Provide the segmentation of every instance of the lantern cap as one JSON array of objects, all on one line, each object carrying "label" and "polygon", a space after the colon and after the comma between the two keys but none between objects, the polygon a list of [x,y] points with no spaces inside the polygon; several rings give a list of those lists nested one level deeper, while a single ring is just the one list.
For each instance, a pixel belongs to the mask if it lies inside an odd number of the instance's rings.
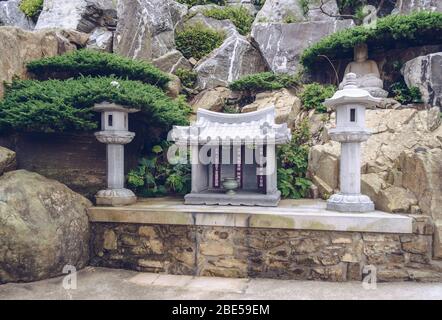
[{"label": "lantern cap", "polygon": [[140,110],[134,108],[130,108],[117,104],[105,101],[94,105],[94,106],[92,110],[97,112],[114,111],[118,111],[126,113],[134,113],[140,111]]},{"label": "lantern cap", "polygon": [[374,106],[383,99],[373,97],[368,91],[362,89],[357,86],[357,78],[356,74],[352,73],[348,73],[344,79],[344,86],[342,90],[338,90],[333,96],[332,98],[325,100],[324,105],[332,108],[343,104],[356,103],[361,104],[366,107]]}]

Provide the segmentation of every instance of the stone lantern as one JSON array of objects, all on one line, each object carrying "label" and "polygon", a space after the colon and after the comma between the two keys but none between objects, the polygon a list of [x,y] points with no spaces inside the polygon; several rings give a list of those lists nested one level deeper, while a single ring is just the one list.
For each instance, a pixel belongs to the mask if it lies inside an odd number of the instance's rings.
[{"label": "stone lantern", "polygon": [[136,109],[130,109],[113,103],[103,102],[94,106],[93,110],[97,112],[101,112],[101,131],[95,133],[97,140],[103,143],[107,144],[107,189],[99,191],[95,197],[98,205],[110,205],[115,206],[132,204],[136,202],[136,196],[131,190],[124,188],[125,177],[124,172],[124,145],[130,143],[136,134],[128,131],[128,114],[139,111]]},{"label": "stone lantern", "polygon": [[331,196],[327,202],[327,209],[342,212],[366,212],[374,210],[374,204],[368,196],[361,194],[361,142],[367,141],[371,133],[365,126],[365,112],[367,107],[371,107],[377,104],[381,99],[372,97],[368,91],[358,88],[356,84],[356,74],[350,73],[345,76],[343,89],[336,92],[332,98],[326,100],[324,104],[336,110],[336,127],[328,131],[331,139],[341,143],[340,176],[340,192]]}]

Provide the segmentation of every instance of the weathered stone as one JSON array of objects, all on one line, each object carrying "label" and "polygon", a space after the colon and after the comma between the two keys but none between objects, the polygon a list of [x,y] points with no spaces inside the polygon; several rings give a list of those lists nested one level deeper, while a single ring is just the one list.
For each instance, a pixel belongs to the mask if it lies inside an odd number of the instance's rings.
[{"label": "weathered stone", "polygon": [[408,273],[405,269],[399,268],[394,268],[381,267],[383,268],[378,268],[376,273],[377,279],[377,280],[381,282],[398,281],[404,281],[409,279]]},{"label": "weathered stone", "polygon": [[419,88],[422,94],[423,101],[433,106],[438,106],[442,111],[442,52],[435,53],[418,57],[407,62],[402,69],[405,81],[408,87],[415,86]]},{"label": "weathered stone", "polygon": [[294,127],[296,118],[301,110],[301,102],[299,98],[295,94],[295,93],[287,89],[282,89],[275,91],[268,91],[257,94],[255,101],[251,104],[245,106],[240,110],[243,112],[249,112],[259,110],[274,105],[276,113],[275,118],[276,124],[287,123],[290,128]]},{"label": "weathered stone", "polygon": [[89,227],[87,209],[91,204],[87,199],[73,192],[64,185],[56,181],[47,179],[40,175],[23,170],[19,170],[6,173],[0,177],[0,235],[0,282],[34,281],[60,275],[66,265],[71,265],[79,269],[87,265],[89,258]]},{"label": "weathered stone", "polygon": [[2,59],[0,59],[0,97],[3,96],[3,81],[11,82],[15,75],[21,78],[27,78],[28,76],[26,68],[26,64],[30,61],[45,57],[49,57],[62,54],[68,51],[74,50],[84,44],[74,42],[80,39],[84,39],[78,32],[70,31],[45,31],[31,32],[12,27],[0,27],[0,51],[2,54]]},{"label": "weathered stone", "polygon": [[329,15],[324,14],[318,9],[320,5],[320,0],[308,1],[306,13],[300,0],[267,0],[257,15],[255,21],[257,23],[271,22],[272,23],[293,23],[307,21],[334,20],[334,18],[329,16],[339,14],[336,1],[334,0],[326,1],[323,8],[325,12],[329,13]]},{"label": "weathered stone", "polygon": [[181,92],[182,87],[181,80],[176,76],[172,74],[169,74],[169,76],[171,80],[167,83],[166,87],[166,91],[169,96],[173,98],[177,98]]},{"label": "weathered stone", "polygon": [[194,69],[198,74],[197,86],[201,89],[213,88],[219,86],[228,86],[228,84],[246,75],[265,71],[266,67],[261,55],[259,51],[243,36],[236,32],[224,40],[222,45],[207,56],[198,62]]},{"label": "weathered stone", "polygon": [[105,230],[103,236],[103,248],[107,250],[115,250],[118,248],[117,239],[117,238],[114,231],[109,229],[107,230]]},{"label": "weathered stone", "polygon": [[230,255],[232,255],[234,251],[233,247],[230,245],[225,245],[227,244],[220,245],[220,243],[219,242],[211,241],[207,241],[209,242],[201,243],[199,249],[201,253],[201,254],[209,256]]},{"label": "weathered stone", "polygon": [[287,24],[277,23],[257,23],[253,26],[252,33],[252,37],[258,46],[263,57],[270,69],[275,72],[281,72],[293,74],[298,70],[300,56],[305,49],[320,40],[324,37],[337,31],[353,26],[353,20],[337,20],[335,21],[326,21],[308,22]]},{"label": "weathered stone", "polygon": [[442,3],[438,0],[399,0],[397,1],[396,2],[395,11],[400,13],[403,14],[409,14],[415,11],[420,11],[424,10],[429,11],[442,11]]},{"label": "weathered stone", "polygon": [[0,146],[0,176],[5,172],[15,170],[17,165],[16,158],[16,154],[15,152],[8,149]]},{"label": "weathered stone", "polygon": [[131,58],[151,61],[160,57],[175,49],[174,37],[175,29],[187,13],[187,9],[186,5],[180,4],[175,1],[169,0],[162,1],[150,0],[133,1],[129,0],[119,0],[117,10],[119,19],[116,32],[114,39],[114,52]]},{"label": "weathered stone", "polygon": [[104,27],[100,27],[100,28],[95,29],[90,36],[86,47],[89,49],[92,49],[100,51],[108,52],[112,52],[113,40],[113,32],[108,30]]},{"label": "weathered stone", "polygon": [[10,0],[6,1],[0,1],[0,26],[12,26],[21,28],[27,30],[31,30],[34,28],[35,24],[31,19],[27,18],[25,14],[21,11],[19,7],[21,0]]},{"label": "weathered stone", "polygon": [[433,247],[433,255],[435,259],[442,259],[442,219],[440,220],[436,220],[435,223],[435,229]]},{"label": "weathered stone", "polygon": [[117,18],[116,6],[116,2],[111,0],[80,0],[74,1],[52,0],[45,0],[43,8],[35,28],[36,30],[52,28],[72,29],[87,33],[91,32],[97,27],[115,27]]},{"label": "weathered stone", "polygon": [[153,239],[158,237],[157,233],[156,232],[154,227],[152,226],[140,226],[138,232],[140,236],[146,237],[150,239]]},{"label": "weathered stone", "polygon": [[315,268],[312,269],[312,278],[314,279],[329,280],[327,281],[341,282],[346,281],[347,268],[347,264],[340,264],[336,265],[327,267]]},{"label": "weathered stone", "polygon": [[170,73],[175,73],[178,69],[191,70],[192,66],[186,58],[182,54],[182,53],[177,50],[171,50],[171,51],[160,57],[154,60],[153,59],[153,64],[158,68],[165,72]]},{"label": "weathered stone", "polygon": [[423,254],[430,253],[431,251],[431,240],[429,236],[417,235],[412,238],[411,241],[407,241],[402,243],[402,247],[404,251],[417,254]]},{"label": "weathered stone", "polygon": [[196,96],[194,98],[190,103],[195,114],[200,108],[218,112],[221,112],[226,104],[227,99],[231,96],[232,93],[231,90],[225,87],[217,87],[217,88],[205,90],[201,92]]}]

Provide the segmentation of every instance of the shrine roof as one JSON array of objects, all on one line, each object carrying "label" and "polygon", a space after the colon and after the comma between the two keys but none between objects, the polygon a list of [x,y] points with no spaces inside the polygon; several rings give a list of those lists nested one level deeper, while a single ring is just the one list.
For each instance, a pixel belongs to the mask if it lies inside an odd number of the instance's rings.
[{"label": "shrine roof", "polygon": [[179,143],[201,144],[206,143],[223,143],[246,144],[250,143],[265,144],[283,144],[289,142],[291,138],[290,130],[286,123],[280,124],[275,124],[275,108],[272,106],[255,112],[236,114],[230,114],[214,112],[203,109],[197,109],[197,122],[189,126],[174,126],[171,135],[171,139]]}]

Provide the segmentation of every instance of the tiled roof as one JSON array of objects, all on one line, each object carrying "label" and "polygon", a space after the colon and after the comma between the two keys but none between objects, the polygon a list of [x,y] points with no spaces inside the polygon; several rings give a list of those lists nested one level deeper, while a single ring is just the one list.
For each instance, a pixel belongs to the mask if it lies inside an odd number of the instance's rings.
[{"label": "tiled roof", "polygon": [[275,124],[275,107],[270,107],[253,112],[238,114],[230,114],[213,112],[203,109],[198,110],[196,123],[189,126],[175,126],[171,135],[172,140],[181,143],[202,144],[210,142],[219,143],[232,143],[236,144],[253,143],[269,143],[280,144],[287,143],[291,138],[290,130],[286,124]]}]

